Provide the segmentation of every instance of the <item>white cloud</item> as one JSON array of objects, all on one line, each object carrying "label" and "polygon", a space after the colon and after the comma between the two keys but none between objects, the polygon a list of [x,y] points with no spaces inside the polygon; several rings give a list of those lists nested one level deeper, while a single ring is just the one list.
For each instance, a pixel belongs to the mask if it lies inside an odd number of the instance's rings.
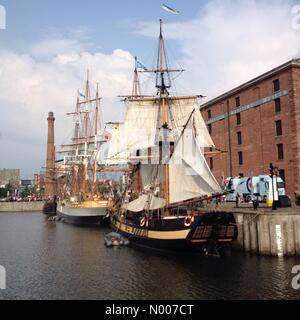
[{"label": "white cloud", "polygon": [[41,42],[35,44],[31,46],[30,51],[34,56],[41,57],[52,57],[53,55],[71,53],[81,51],[83,50],[83,44],[81,44],[78,40],[74,39],[46,39]]},{"label": "white cloud", "polygon": [[[121,103],[117,104],[117,95],[130,92],[132,72],[134,58],[128,52],[118,49],[110,54],[104,54],[100,52],[92,53],[85,51],[83,44],[77,45],[75,40],[54,40],[42,42],[33,46],[34,50],[28,54],[21,54],[11,51],[0,50],[0,73],[1,77],[0,88],[0,107],[1,111],[0,122],[0,146],[1,152],[0,167],[22,167],[24,175],[29,176],[35,171],[39,171],[45,162],[47,127],[46,117],[49,111],[54,111],[56,118],[56,140],[57,144],[64,142],[71,130],[71,120],[64,114],[74,110],[77,96],[77,89],[83,88],[87,69],[90,69],[90,81],[94,85],[99,82],[101,92],[103,112],[106,121],[117,119],[121,120],[124,113]],[[47,52],[52,54],[47,56]]]},{"label": "white cloud", "polygon": [[[251,0],[247,1],[213,0],[208,3],[195,20],[165,25],[166,37],[177,41],[183,57],[179,62],[187,71],[180,83],[191,93],[204,93],[211,98],[218,94],[230,89],[297,56],[300,50],[300,32],[292,28],[291,2],[287,1],[258,1]],[[152,37],[157,35],[158,29],[157,22],[143,22],[139,24],[141,34]]]}]

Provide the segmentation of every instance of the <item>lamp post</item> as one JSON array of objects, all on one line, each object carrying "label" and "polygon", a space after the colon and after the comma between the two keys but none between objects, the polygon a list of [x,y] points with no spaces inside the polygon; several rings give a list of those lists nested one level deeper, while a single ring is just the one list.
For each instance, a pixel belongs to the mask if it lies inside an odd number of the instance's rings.
[{"label": "lamp post", "polygon": [[[277,174],[278,168],[273,166],[272,162],[271,164],[270,162],[270,166],[269,168],[272,181],[272,199],[273,197],[272,206],[272,210],[277,210],[277,208],[275,200],[275,196],[274,181],[274,174],[275,172],[276,182],[276,190],[277,188]],[[276,191],[278,192],[277,189]]]}]

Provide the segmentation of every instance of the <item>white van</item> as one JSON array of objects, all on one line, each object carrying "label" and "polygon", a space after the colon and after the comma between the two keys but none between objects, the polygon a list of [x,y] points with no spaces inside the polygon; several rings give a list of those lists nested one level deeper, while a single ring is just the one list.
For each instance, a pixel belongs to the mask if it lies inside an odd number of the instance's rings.
[{"label": "white van", "polygon": [[225,180],[225,189],[228,193],[226,197],[227,201],[236,201],[237,194],[243,197],[245,202],[247,202],[253,199],[257,199],[261,201],[273,200],[273,193],[274,195],[274,199],[276,202],[279,198],[279,196],[286,195],[285,188],[285,184],[283,180],[279,177],[274,176],[272,185],[272,178],[268,175],[258,175],[260,176],[246,177],[238,177],[232,178],[230,177]]}]

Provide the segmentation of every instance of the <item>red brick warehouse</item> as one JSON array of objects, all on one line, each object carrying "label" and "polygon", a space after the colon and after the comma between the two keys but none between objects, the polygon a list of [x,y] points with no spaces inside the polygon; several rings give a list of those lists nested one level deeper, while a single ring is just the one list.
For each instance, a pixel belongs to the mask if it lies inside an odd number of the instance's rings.
[{"label": "red brick warehouse", "polygon": [[300,194],[300,58],[288,62],[230,91],[223,94],[201,106],[201,111],[217,148],[228,152],[212,157],[207,157],[208,162],[217,179],[221,181],[222,175],[228,176],[269,174],[268,167],[271,162],[279,169],[279,173],[286,183],[287,194],[292,197],[295,192]]}]

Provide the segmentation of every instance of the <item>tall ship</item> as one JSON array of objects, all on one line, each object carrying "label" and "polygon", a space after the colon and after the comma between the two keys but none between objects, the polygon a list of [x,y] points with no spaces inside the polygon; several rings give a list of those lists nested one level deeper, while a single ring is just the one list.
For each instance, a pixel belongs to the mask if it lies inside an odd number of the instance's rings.
[{"label": "tall ship", "polygon": [[[160,28],[157,66],[154,70],[149,70],[137,61],[134,76],[134,86],[132,94],[123,98],[128,109],[123,123],[114,124],[109,155],[109,161],[122,163],[127,162],[130,172],[127,176],[126,190],[115,204],[111,219],[112,227],[126,237],[133,243],[158,249],[177,250],[193,250],[209,253],[219,252],[222,248],[228,248],[237,236],[237,227],[233,214],[219,211],[209,212],[203,209],[205,202],[220,198],[223,194],[220,186],[210,170],[205,158],[206,154],[214,155],[220,152],[214,145],[200,111],[199,100],[202,96],[183,96],[169,93],[176,73],[184,71],[169,68],[162,28],[162,20],[160,20]],[[149,74],[154,74],[156,79],[156,94],[151,96],[140,95],[139,72]]]},{"label": "tall ship", "polygon": [[60,192],[60,200],[57,207],[57,213],[65,222],[79,224],[100,224],[107,218],[108,210],[111,204],[110,186],[104,183],[99,182],[96,175],[99,171],[98,160],[101,148],[107,141],[104,131],[101,131],[100,122],[100,104],[99,87],[97,83],[96,95],[95,98],[91,98],[89,75],[87,78],[84,95],[78,91],[77,103],[75,111],[67,114],[69,116],[73,118],[74,126],[74,134],[72,140],[69,144],[61,145],[62,149],[59,153],[64,154],[63,160],[60,164],[60,175],[63,171],[65,175]]}]

